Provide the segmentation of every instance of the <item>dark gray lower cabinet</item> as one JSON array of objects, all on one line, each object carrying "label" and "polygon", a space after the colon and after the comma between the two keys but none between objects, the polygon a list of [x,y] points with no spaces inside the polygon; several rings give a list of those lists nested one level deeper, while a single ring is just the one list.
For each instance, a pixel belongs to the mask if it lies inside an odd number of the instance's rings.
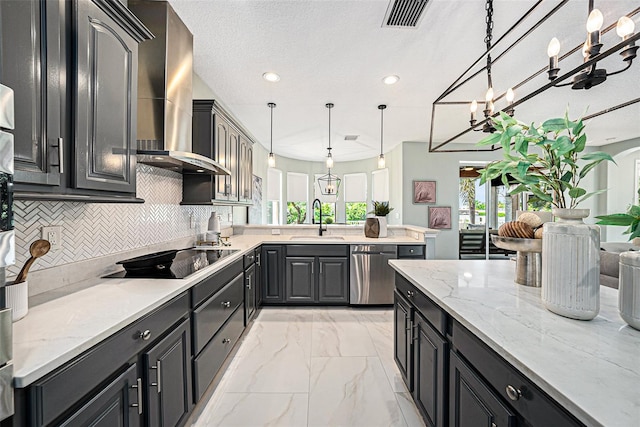
[{"label": "dark gray lower cabinet", "polygon": [[348,258],[320,257],[318,259],[319,270],[318,281],[318,301],[321,303],[348,303],[349,299],[349,281]]},{"label": "dark gray lower cabinet", "polygon": [[401,374],[427,426],[432,427],[474,427],[478,426],[495,427],[571,427],[584,426],[541,389],[451,316],[438,305],[400,275],[396,275],[396,289],[394,293],[394,358]]},{"label": "dark gray lower cabinet", "polygon": [[192,387],[191,362],[190,351],[191,347],[190,340],[191,332],[189,319],[186,319],[167,336],[159,342],[151,349],[143,354],[148,402],[147,418],[149,426],[170,427],[182,425],[186,420],[193,405],[191,393]]},{"label": "dark gray lower cabinet", "polygon": [[249,324],[253,319],[256,313],[257,307],[257,301],[256,294],[257,290],[256,269],[256,265],[252,263],[245,271],[245,326]]},{"label": "dark gray lower cabinet", "polygon": [[449,344],[416,310],[412,327],[413,355],[413,388],[412,393],[417,406],[429,427],[447,427],[446,398],[446,379],[448,363]]},{"label": "dark gray lower cabinet", "polygon": [[447,393],[446,393],[449,344],[447,340],[439,334],[419,312],[414,306],[410,303],[396,290],[394,294],[394,357],[404,381],[412,395],[416,404],[428,427],[443,427],[447,425]]},{"label": "dark gray lower cabinet", "polygon": [[137,377],[137,364],[134,363],[124,372],[107,385],[93,398],[59,425],[65,427],[85,426],[106,427],[120,426],[125,427],[136,427],[141,425],[141,412],[144,408],[140,405],[142,396],[141,383]]},{"label": "dark gray lower cabinet", "polygon": [[315,257],[287,257],[285,262],[286,268],[286,277],[285,281],[286,293],[286,302],[307,302],[311,303],[315,301],[315,278],[314,271]]},{"label": "dark gray lower cabinet", "polygon": [[395,290],[394,295],[394,358],[405,383],[409,391],[413,391],[413,376],[410,374],[412,353],[411,348],[412,341],[410,336],[411,326],[411,307],[407,301]]},{"label": "dark gray lower cabinet", "polygon": [[500,399],[494,394],[472,370],[455,352],[451,352],[450,407],[451,426],[460,427],[492,426],[501,427],[516,427],[517,419],[515,414],[502,404]]},{"label": "dark gray lower cabinet", "polygon": [[275,303],[280,303],[284,302],[284,246],[280,245],[263,245],[261,258],[262,266],[262,284],[262,299],[264,304]]}]

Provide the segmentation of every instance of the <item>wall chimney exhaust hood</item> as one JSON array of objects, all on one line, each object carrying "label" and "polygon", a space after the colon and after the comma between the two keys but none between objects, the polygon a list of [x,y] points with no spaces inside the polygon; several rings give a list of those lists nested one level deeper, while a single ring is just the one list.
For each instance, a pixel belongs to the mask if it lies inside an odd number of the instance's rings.
[{"label": "wall chimney exhaust hood", "polygon": [[199,173],[215,175],[230,175],[230,171],[210,158],[192,152],[192,79],[193,57],[193,36],[168,2],[152,0],[130,0],[128,4],[130,9],[156,37],[139,45],[138,86],[137,147],[138,162],[158,167],[186,173]]}]

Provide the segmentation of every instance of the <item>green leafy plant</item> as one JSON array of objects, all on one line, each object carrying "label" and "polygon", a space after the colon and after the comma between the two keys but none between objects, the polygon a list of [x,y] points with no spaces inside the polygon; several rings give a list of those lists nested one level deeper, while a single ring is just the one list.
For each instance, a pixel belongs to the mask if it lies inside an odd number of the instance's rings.
[{"label": "green leafy plant", "polygon": [[324,223],[327,224],[332,224],[334,221],[335,220],[331,217],[326,217],[328,218],[324,218]]},{"label": "green leafy plant", "polygon": [[555,118],[547,120],[537,127],[533,123],[529,125],[519,121],[501,111],[500,116],[493,118],[495,132],[478,142],[478,146],[501,145],[504,159],[491,163],[484,169],[480,171],[482,184],[500,176],[506,187],[509,182],[509,177],[513,178],[519,185],[508,194],[513,195],[527,191],[531,192],[538,200],[548,202],[558,208],[574,208],[581,202],[596,194],[606,191],[602,190],[590,192],[580,186],[581,180],[600,163],[604,161],[615,161],[609,154],[602,152],[592,152],[584,153],[587,137],[584,131],[585,126],[582,119],[570,120],[566,112],[564,118]]},{"label": "green leafy plant", "polygon": [[640,236],[640,205],[631,205],[628,209],[626,213],[619,213],[599,216],[595,217],[600,220],[595,224],[603,225],[624,226],[628,226],[628,229],[622,234],[629,234],[629,241]]},{"label": "green leafy plant", "polygon": [[383,202],[373,201],[374,209],[371,211],[367,213],[371,214],[372,213],[377,216],[385,216],[389,214],[394,208],[389,207],[389,202]]}]

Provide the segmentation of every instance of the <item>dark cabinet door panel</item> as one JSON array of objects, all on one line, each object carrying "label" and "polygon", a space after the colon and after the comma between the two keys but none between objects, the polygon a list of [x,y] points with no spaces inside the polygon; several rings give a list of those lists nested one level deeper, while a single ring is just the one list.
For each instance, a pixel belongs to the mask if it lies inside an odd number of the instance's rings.
[{"label": "dark cabinet door panel", "polygon": [[418,313],[414,311],[414,334],[413,381],[414,387],[413,394],[418,408],[425,418],[429,426],[438,427],[443,427],[447,425],[446,402],[446,390],[449,347],[449,343],[434,330]]},{"label": "dark cabinet door panel", "polygon": [[349,298],[349,286],[348,258],[326,258],[320,257],[318,260],[319,267],[318,288],[318,298],[319,302],[324,303],[336,302],[337,303],[347,303]]},{"label": "dark cabinet door panel", "polygon": [[58,149],[59,139],[64,137],[63,121],[65,116],[62,92],[65,86],[60,77],[65,75],[65,65],[61,58],[61,46],[64,46],[64,39],[60,35],[65,3],[53,1],[32,1],[13,0],[2,2],[0,17],[1,41],[1,81],[14,90],[15,107],[14,154],[16,183],[39,184],[55,186],[60,185],[59,153]]},{"label": "dark cabinet door panel", "polygon": [[248,325],[255,315],[256,309],[256,267],[253,263],[245,272],[245,326]]},{"label": "dark cabinet door panel", "polygon": [[394,291],[394,358],[397,364],[403,379],[409,390],[413,391],[413,378],[410,371],[412,354],[411,351],[411,307],[397,291]]},{"label": "dark cabinet door panel", "polygon": [[137,99],[137,42],[89,0],[76,0],[76,12],[77,78],[75,84],[75,120],[76,140],[75,161],[76,169],[74,177],[77,188],[135,193],[135,142],[136,110],[134,106]]},{"label": "dark cabinet door panel", "polygon": [[286,302],[315,302],[315,280],[314,271],[315,257],[287,257],[285,262],[286,268],[286,277],[285,281],[286,293]]},{"label": "dark cabinet door panel", "polygon": [[284,253],[283,246],[278,246],[264,245],[262,253],[263,283],[262,289],[263,291],[263,303],[279,303],[284,302]]},{"label": "dark cabinet door panel", "polygon": [[142,393],[140,392],[141,383],[136,376],[137,365],[133,364],[123,373],[105,387],[93,398],[72,415],[57,425],[64,427],[90,426],[95,427],[137,427],[141,425],[141,416],[139,412],[145,408],[139,406]]},{"label": "dark cabinet door panel", "polygon": [[144,364],[146,372],[146,386],[148,406],[147,416],[148,426],[169,427],[181,425],[188,416],[192,408],[191,385],[190,321],[188,319],[183,322],[150,350],[143,355]]},{"label": "dark cabinet door panel", "polygon": [[450,416],[451,426],[460,427],[494,426],[499,427],[516,427],[517,419],[513,412],[509,409],[453,350],[450,354]]},{"label": "dark cabinet door panel", "polygon": [[[215,141],[211,141],[215,146],[214,151],[216,156],[215,160],[224,167],[229,168],[229,124],[217,114],[214,119],[216,124],[215,131]],[[216,189],[215,200],[227,200],[229,191],[230,177],[226,175],[219,175],[215,177],[216,181]]]}]

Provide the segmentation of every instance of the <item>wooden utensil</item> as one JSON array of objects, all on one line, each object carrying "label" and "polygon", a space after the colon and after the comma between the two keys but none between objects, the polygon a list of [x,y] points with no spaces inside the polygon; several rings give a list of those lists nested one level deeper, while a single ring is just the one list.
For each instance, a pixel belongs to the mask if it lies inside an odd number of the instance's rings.
[{"label": "wooden utensil", "polygon": [[21,283],[26,281],[27,275],[30,268],[37,258],[44,256],[49,251],[51,246],[49,241],[41,239],[35,241],[31,244],[29,249],[31,256],[20,271],[16,278],[14,283]]}]

